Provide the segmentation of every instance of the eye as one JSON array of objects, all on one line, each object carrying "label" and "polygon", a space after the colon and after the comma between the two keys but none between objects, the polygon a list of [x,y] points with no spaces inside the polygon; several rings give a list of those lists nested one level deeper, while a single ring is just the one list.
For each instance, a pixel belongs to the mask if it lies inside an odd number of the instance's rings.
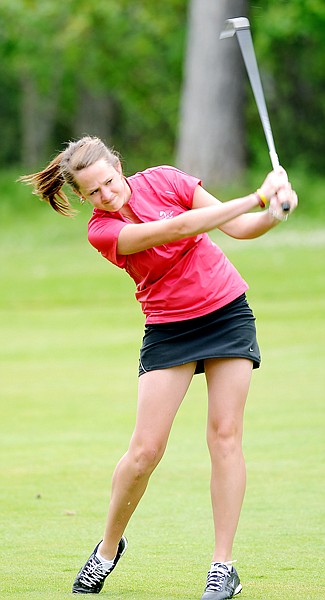
[{"label": "eye", "polygon": [[107,180],[105,184],[106,185],[110,185],[108,184],[112,183],[112,177],[111,179]]},{"label": "eye", "polygon": [[89,196],[94,196],[98,191],[98,189],[95,190],[91,191],[93,192],[90,192]]}]

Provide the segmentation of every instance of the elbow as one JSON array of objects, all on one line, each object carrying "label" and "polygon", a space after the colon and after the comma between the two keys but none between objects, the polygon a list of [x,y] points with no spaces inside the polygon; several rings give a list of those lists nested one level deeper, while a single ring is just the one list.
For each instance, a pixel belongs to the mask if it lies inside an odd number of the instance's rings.
[{"label": "elbow", "polygon": [[186,219],[179,219],[175,218],[174,223],[171,219],[170,224],[172,229],[171,232],[172,239],[169,241],[172,241],[192,237],[200,233],[199,229],[196,227],[194,228],[192,223],[188,223]]},{"label": "elbow", "polygon": [[176,228],[173,236],[176,240],[186,238],[192,236],[190,235],[195,235],[195,234],[192,229],[191,231],[188,225],[186,224],[180,223],[182,224],[178,224]]}]

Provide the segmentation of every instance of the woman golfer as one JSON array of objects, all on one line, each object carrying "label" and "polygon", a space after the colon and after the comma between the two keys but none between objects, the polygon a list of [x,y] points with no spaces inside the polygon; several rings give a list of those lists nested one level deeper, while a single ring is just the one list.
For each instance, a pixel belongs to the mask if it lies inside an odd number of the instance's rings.
[{"label": "woman golfer", "polygon": [[[62,189],[64,183],[68,183],[81,200],[89,202],[94,209],[89,225],[89,241],[105,258],[127,272],[136,283],[136,296],[146,317],[145,331],[140,352],[138,408],[135,427],[128,450],[118,463],[113,476],[110,503],[104,536],[76,577],[72,591],[79,594],[100,593],[105,581],[127,548],[125,529],[145,490],[150,476],[164,454],[173,420],[195,373],[205,372],[208,394],[207,441],[211,458],[211,494],[215,533],[215,546],[202,600],[219,600],[234,597],[242,588],[239,577],[232,563],[232,548],[245,490],[245,466],[242,451],[243,412],[253,369],[260,365],[260,355],[256,337],[254,318],[245,296],[248,285],[206,232],[218,228],[233,238],[250,239],[263,235],[283,219],[282,204],[288,202],[292,213],[298,202],[283,168],[269,174],[257,192],[223,203],[204,190],[199,179],[170,166],[153,167],[129,177],[123,175],[119,157],[98,138],[85,137],[70,144],[41,172],[23,177],[22,180],[33,185],[37,194],[63,216],[71,214],[72,208]],[[261,206],[263,210],[270,203],[269,210],[249,212]]]}]

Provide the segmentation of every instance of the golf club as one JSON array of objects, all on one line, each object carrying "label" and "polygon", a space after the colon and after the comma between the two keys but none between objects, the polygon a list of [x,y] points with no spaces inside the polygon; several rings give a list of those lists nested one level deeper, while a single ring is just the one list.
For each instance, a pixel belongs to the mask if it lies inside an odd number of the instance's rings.
[{"label": "golf club", "polygon": [[[250,25],[249,20],[245,17],[239,17],[226,20],[224,28],[220,36],[220,39],[231,37],[236,34],[238,39],[239,45],[249,78],[257,106],[264,131],[269,151],[271,161],[273,169],[276,170],[279,166],[279,160],[276,151],[267,109],[257,63],[253,44],[250,29]],[[282,211],[287,212],[291,209],[288,202],[282,203]]]}]

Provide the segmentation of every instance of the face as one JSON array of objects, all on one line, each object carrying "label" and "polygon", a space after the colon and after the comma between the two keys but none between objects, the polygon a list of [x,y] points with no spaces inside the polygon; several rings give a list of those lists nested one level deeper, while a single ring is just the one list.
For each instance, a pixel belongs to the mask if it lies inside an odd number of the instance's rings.
[{"label": "face", "polygon": [[115,212],[120,210],[130,197],[130,189],[123,176],[120,164],[115,167],[110,166],[103,158],[90,166],[83,169],[77,173],[76,179],[79,189],[78,195],[81,195],[83,199],[91,203],[96,208],[110,212]]}]

